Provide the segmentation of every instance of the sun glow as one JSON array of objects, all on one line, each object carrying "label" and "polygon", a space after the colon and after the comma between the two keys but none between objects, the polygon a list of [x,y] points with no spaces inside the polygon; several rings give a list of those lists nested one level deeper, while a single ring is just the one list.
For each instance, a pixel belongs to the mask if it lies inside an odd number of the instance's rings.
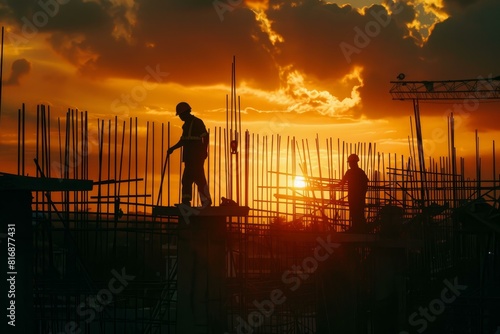
[{"label": "sun glow", "polygon": [[300,176],[296,176],[294,179],[294,187],[297,188],[305,188],[306,186],[306,182],[304,177]]}]

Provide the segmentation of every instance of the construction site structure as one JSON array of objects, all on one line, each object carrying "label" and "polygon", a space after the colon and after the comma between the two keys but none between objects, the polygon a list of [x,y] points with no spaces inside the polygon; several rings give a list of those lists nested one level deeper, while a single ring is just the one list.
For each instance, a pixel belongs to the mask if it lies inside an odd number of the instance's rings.
[{"label": "construction site structure", "polygon": [[[500,268],[499,264],[500,242],[499,179],[496,173],[493,143],[493,178],[471,178],[464,173],[464,158],[453,164],[453,156],[432,158],[424,165],[416,158],[417,144],[410,140],[410,157],[378,152],[376,143],[346,142],[336,138],[301,139],[273,134],[262,136],[241,129],[238,108],[233,98],[227,114],[232,126],[210,129],[211,144],[205,171],[215,206],[202,208],[197,194],[193,194],[195,206],[189,209],[173,205],[180,202],[179,179],[183,164],[170,161],[164,164],[171,137],[170,124],[151,122],[140,124],[137,118],[89,121],[88,113],[71,109],[54,125],[49,106],[36,107],[36,128],[27,128],[24,105],[18,111],[17,173],[0,173],[0,219],[3,226],[15,226],[17,274],[3,273],[1,291],[8,291],[8,276],[16,276],[17,329],[27,333],[414,333],[494,333],[500,324]],[[367,233],[350,233],[350,220],[345,191],[338,183],[347,169],[347,156],[356,152],[369,179],[366,206]],[[2,300],[5,311],[10,300]]]}]

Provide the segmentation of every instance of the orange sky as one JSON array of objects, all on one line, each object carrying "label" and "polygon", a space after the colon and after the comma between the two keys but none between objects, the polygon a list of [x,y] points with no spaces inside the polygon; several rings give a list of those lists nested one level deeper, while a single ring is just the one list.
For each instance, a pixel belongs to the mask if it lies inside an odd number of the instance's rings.
[{"label": "orange sky", "polygon": [[[192,105],[194,113],[203,118],[208,127],[223,126],[225,117],[225,101],[230,88],[232,58],[236,57],[237,94],[241,97],[243,128],[255,132],[314,139],[317,133],[320,138],[334,137],[349,142],[374,142],[380,151],[408,155],[408,138],[410,131],[411,102],[393,101],[389,93],[390,83],[402,71],[408,80],[438,80],[488,78],[499,76],[500,2],[492,0],[419,0],[399,2],[373,1],[266,1],[221,0],[217,1],[111,0],[50,0],[30,1],[8,0],[0,5],[0,22],[5,28],[2,105],[0,124],[1,161],[15,161],[10,145],[14,144],[17,110],[24,101],[31,114],[27,122],[34,122],[33,112],[39,102],[51,105],[54,117],[62,116],[68,107],[89,111],[90,119],[139,117],[141,121],[151,120],[181,125],[173,113],[176,103],[185,99]],[[452,110],[459,118],[456,143],[458,155],[474,157],[474,131],[478,129],[484,154],[491,155],[492,140],[499,137],[498,103],[483,103],[460,115],[465,102],[455,100],[454,104],[426,103],[421,105],[422,123],[427,155],[447,155],[447,143],[435,134],[447,130],[446,118]],[[0,170],[13,172],[7,167]]]}]

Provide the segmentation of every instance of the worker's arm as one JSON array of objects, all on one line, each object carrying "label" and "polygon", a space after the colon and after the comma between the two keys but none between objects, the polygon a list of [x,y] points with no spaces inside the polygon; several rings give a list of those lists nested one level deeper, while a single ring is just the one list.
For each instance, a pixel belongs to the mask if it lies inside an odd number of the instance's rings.
[{"label": "worker's arm", "polygon": [[206,131],[205,133],[201,135],[201,137],[204,149],[204,152],[206,152],[208,156],[209,135],[208,131],[207,133]]},{"label": "worker's arm", "polygon": [[345,184],[348,180],[350,172],[350,170],[347,170],[343,177],[342,178],[339,184],[340,187],[344,187]]},{"label": "worker's arm", "polygon": [[169,155],[173,153],[173,151],[183,146],[184,146],[184,140],[181,138],[177,143],[172,146],[167,150],[167,154]]}]

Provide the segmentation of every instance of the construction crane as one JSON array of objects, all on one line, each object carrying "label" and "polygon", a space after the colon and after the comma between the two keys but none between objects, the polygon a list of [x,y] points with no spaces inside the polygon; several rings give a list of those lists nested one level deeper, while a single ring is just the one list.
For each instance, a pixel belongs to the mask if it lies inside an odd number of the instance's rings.
[{"label": "construction crane", "polygon": [[[483,78],[464,80],[428,81],[391,81],[392,86],[390,92],[394,100],[448,100],[467,99],[490,100],[500,100],[500,76],[493,78]],[[404,74],[400,73],[397,78],[404,79]]]},{"label": "construction crane", "polygon": [[[421,198],[422,206],[426,206],[425,181],[426,183],[425,164],[419,107],[419,101],[441,101],[446,100],[450,101],[454,100],[471,101],[479,102],[481,100],[500,100],[500,76],[485,78],[462,80],[422,81],[405,81],[405,73],[400,73],[397,77],[398,81],[391,81],[392,86],[390,90],[393,100],[411,100],[413,103],[415,119],[415,124],[417,140],[419,166],[422,185],[421,190]],[[452,165],[453,175],[456,175],[456,160],[454,142],[453,115],[451,115],[451,139],[452,157],[451,161]]]}]

